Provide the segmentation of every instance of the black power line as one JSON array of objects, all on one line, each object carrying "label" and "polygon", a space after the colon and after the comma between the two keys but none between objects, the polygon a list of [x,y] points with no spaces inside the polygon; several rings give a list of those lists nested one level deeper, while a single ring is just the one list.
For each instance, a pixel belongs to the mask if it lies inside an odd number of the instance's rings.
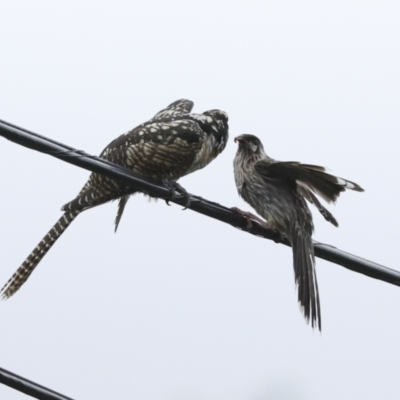
[{"label": "black power line", "polygon": [[[78,150],[6,122],[0,120],[0,135],[22,146],[45,153],[77,166],[94,172],[101,173],[132,187],[134,191],[138,190],[151,196],[166,199],[171,199],[171,191],[159,182],[107,161]],[[326,244],[314,242],[316,256],[367,276],[400,286],[400,272],[348,253]],[[252,226],[248,229],[248,219],[224,206],[190,194],[191,203],[188,208],[202,214],[226,223],[257,236],[290,246],[289,242],[281,237],[278,233],[265,228],[256,221],[252,221]],[[183,196],[178,196],[170,201],[183,206],[187,202]]]},{"label": "black power line", "polygon": [[13,373],[2,368],[0,368],[0,383],[2,383],[21,392],[40,400],[74,400],[47,388],[33,382]]}]

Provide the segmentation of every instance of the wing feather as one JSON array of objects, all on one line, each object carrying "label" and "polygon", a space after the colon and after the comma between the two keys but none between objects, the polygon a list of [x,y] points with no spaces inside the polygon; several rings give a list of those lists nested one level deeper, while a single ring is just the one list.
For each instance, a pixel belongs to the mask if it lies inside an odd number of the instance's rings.
[{"label": "wing feather", "polygon": [[256,171],[262,176],[267,179],[280,179],[288,181],[296,182],[308,188],[319,195],[328,202],[335,202],[340,193],[348,189],[358,191],[364,190],[356,183],[335,176],[325,172],[325,168],[319,166],[304,164],[297,162],[282,162],[271,160],[261,160],[255,164]]}]

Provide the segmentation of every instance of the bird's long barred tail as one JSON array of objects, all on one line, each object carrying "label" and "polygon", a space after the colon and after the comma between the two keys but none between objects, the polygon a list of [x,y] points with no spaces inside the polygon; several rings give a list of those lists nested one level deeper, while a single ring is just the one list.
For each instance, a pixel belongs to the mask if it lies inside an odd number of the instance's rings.
[{"label": "bird's long barred tail", "polygon": [[81,211],[77,210],[78,211],[71,211],[65,212],[61,218],[56,223],[37,246],[30,254],[19,268],[15,272],[5,285],[4,285],[0,291],[0,296],[4,299],[11,297],[25,282],[42,259],[57,240]]}]

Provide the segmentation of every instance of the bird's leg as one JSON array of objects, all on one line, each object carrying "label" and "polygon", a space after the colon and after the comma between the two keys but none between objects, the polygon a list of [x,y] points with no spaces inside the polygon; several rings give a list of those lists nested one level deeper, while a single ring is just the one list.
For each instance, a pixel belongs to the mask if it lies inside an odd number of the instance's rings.
[{"label": "bird's leg", "polygon": [[167,182],[167,187],[168,185],[171,190],[171,198],[166,200],[165,200],[168,206],[169,204],[170,206],[169,201],[174,200],[177,198],[177,193],[183,196],[185,200],[184,209],[184,210],[188,208],[190,206],[191,200],[190,202],[190,197],[188,193],[185,188],[184,188],[177,182]]},{"label": "bird's leg", "polygon": [[279,231],[274,223],[270,221],[268,222],[262,219],[250,212],[246,212],[236,207],[232,207],[231,210],[238,213],[243,216],[247,220],[247,224],[246,229],[249,230],[253,227],[252,221],[254,221],[258,223],[264,228],[271,231],[274,231],[276,237],[272,238],[276,243],[282,243],[284,237],[283,237],[281,232]]},{"label": "bird's leg", "polygon": [[254,213],[244,211],[236,207],[232,207],[231,210],[243,216],[247,221],[247,225],[246,227],[248,230],[252,228],[252,221],[256,221],[257,222],[263,227],[266,229],[275,231],[277,230],[274,224],[266,221],[253,214]]},{"label": "bird's leg", "polygon": [[191,202],[190,196],[186,190],[186,189],[181,186],[178,182],[175,182],[175,190],[184,197],[185,201],[184,208],[183,210],[185,210],[190,206]]}]

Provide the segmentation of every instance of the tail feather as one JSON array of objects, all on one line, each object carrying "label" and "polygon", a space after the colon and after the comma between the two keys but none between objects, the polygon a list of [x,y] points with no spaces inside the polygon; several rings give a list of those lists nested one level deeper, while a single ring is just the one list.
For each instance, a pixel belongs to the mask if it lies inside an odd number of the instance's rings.
[{"label": "tail feather", "polygon": [[103,204],[107,202],[115,199],[121,196],[126,193],[121,193],[119,196],[117,192],[111,190],[107,191],[105,189],[96,187],[89,186],[86,190],[85,187],[81,191],[77,197],[68,203],[62,206],[61,210],[66,212],[71,211],[80,210],[84,210]]},{"label": "tail feather", "polygon": [[118,210],[117,215],[115,219],[115,232],[117,231],[120,221],[124,211],[124,209],[130,197],[130,195],[125,195],[120,198],[118,204]]},{"label": "tail feather", "polygon": [[319,292],[318,287],[315,266],[315,259],[311,236],[299,230],[298,230],[292,239],[293,259],[296,285],[298,289],[298,299],[303,313],[308,323],[311,319],[311,324],[313,328],[316,327],[321,331],[321,318]]},{"label": "tail feather", "polygon": [[52,246],[72,222],[79,214],[81,211],[77,210],[77,211],[66,211],[31,253],[3,287],[0,291],[0,296],[4,299],[10,298],[13,294],[19,290],[29,277],[33,271]]}]

